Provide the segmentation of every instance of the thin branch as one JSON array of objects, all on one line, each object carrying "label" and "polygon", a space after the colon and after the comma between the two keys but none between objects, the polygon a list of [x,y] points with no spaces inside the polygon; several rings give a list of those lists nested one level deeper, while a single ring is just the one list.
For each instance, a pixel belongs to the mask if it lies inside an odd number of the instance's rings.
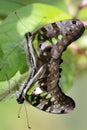
[{"label": "thin branch", "polygon": [[79,54],[82,54],[87,57],[87,50],[84,50],[80,48],[75,44],[73,43],[71,46],[73,52],[75,52]]},{"label": "thin branch", "polygon": [[81,2],[79,6],[78,7],[79,10],[84,9],[82,8],[87,7],[87,0],[81,0]]},{"label": "thin branch", "polygon": [[[15,83],[13,86],[10,86],[10,91],[8,91],[8,89],[1,93],[0,94],[0,101],[4,100],[5,98],[11,94],[16,92],[20,86],[18,85],[24,80],[25,80],[28,74],[26,72],[25,74],[21,76],[19,80],[16,82]],[[8,80],[7,81],[8,83]],[[11,81],[11,80],[10,79],[10,81]],[[9,84],[8,85],[9,87]]]}]

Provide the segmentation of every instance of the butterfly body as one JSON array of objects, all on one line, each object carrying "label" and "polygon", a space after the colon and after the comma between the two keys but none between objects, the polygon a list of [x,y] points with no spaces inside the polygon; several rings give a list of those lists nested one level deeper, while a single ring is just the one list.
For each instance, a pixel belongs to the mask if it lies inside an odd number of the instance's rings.
[{"label": "butterfly body", "polygon": [[[19,90],[17,98],[18,103],[23,103],[24,100],[27,100],[31,105],[40,109],[41,110],[51,113],[67,113],[71,111],[72,111],[75,106],[73,99],[72,99],[63,93],[59,85],[59,81],[61,70],[60,65],[62,60],[61,59],[63,53],[66,49],[69,44],[76,40],[82,35],[84,31],[84,27],[82,22],[79,20],[74,20],[70,19],[72,20],[65,20],[46,25],[42,27],[33,33],[31,34],[30,32],[25,35],[26,36],[27,48],[26,53],[30,69],[30,75],[27,80],[25,84]],[[38,87],[41,91],[39,93],[35,93]],[[38,50],[37,52],[36,46],[37,45]]]}]

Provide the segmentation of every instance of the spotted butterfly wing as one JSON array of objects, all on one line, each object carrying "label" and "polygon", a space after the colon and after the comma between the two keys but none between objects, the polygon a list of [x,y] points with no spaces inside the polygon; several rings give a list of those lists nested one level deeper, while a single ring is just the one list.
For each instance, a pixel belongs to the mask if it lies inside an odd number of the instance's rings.
[{"label": "spotted butterfly wing", "polygon": [[38,108],[46,112],[55,113],[55,114],[62,113],[67,113],[71,111],[75,106],[75,104],[73,100],[69,97],[65,95],[62,91],[59,86],[59,82],[58,84],[60,73],[59,74],[60,69],[59,66],[58,66],[60,61],[52,59],[51,59],[50,63],[47,64],[46,73],[45,73],[43,78],[42,78],[38,81],[37,86],[39,85],[39,89],[41,88],[42,92],[41,90],[40,94],[37,94],[37,91],[38,87],[35,89],[34,90],[32,94],[29,94],[29,91],[27,91],[26,98],[27,101],[33,105],[33,106]]},{"label": "spotted butterfly wing", "polygon": [[[28,59],[32,69],[32,67],[36,70],[34,74],[24,87],[22,87],[22,91],[20,93],[21,97],[20,95],[17,100],[20,101],[21,101],[22,98],[26,100],[34,106],[44,111],[52,113],[66,113],[72,110],[75,106],[75,104],[73,100],[69,97],[65,95],[62,91],[59,86],[59,80],[61,71],[60,64],[62,60],[61,59],[62,54],[67,47],[70,43],[76,40],[82,35],[84,31],[84,27],[81,21],[77,20],[62,20],[64,21],[57,22],[44,26],[36,31],[32,34],[31,33],[27,33],[27,42],[29,41],[28,45],[29,49],[29,57]],[[45,65],[45,68],[38,74],[37,79],[36,81],[35,78],[35,77],[43,65]],[[38,49],[39,53],[38,55],[36,50],[35,45],[36,44],[38,45]],[[40,92],[38,94],[37,91],[38,87],[40,90]],[[38,42],[36,43],[35,43],[35,39]],[[32,82],[32,83],[29,82],[33,81]],[[33,52],[32,50],[33,48]],[[42,76],[41,74],[42,72]],[[32,92],[31,90],[32,88]]]},{"label": "spotted butterfly wing", "polygon": [[69,20],[65,20],[61,21],[46,25],[39,29],[34,33],[32,34],[33,36],[32,44],[35,38],[36,39],[37,36],[37,41],[39,48],[40,52],[43,48],[44,50],[44,44],[50,45],[54,44],[57,45],[58,49],[57,56],[60,57],[63,52],[67,47],[69,44],[76,40],[83,34],[84,30],[85,29],[83,24],[80,20],[76,19],[73,19]]}]

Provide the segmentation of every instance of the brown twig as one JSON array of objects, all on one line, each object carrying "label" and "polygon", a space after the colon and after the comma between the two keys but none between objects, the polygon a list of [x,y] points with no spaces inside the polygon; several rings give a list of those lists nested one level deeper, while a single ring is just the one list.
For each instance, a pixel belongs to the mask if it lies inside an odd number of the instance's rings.
[{"label": "brown twig", "polygon": [[73,52],[80,54],[82,54],[87,57],[87,50],[84,50],[80,48],[75,44],[73,43],[71,46]]},{"label": "brown twig", "polygon": [[87,0],[81,0],[81,2],[79,6],[78,7],[79,10],[84,9],[82,8],[87,7]]}]

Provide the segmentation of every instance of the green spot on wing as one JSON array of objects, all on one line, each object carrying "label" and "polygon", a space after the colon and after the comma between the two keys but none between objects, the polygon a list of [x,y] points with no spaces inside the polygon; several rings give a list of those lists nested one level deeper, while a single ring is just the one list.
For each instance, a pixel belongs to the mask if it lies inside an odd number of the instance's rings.
[{"label": "green spot on wing", "polygon": [[52,39],[52,42],[53,44],[57,44],[57,40],[54,36]]},{"label": "green spot on wing", "polygon": [[47,56],[46,52],[44,52],[43,55],[46,56]]},{"label": "green spot on wing", "polygon": [[64,37],[60,34],[58,36],[59,41],[60,40]]},{"label": "green spot on wing", "polygon": [[35,88],[36,84],[35,84],[27,91],[27,95],[31,95],[33,92]]},{"label": "green spot on wing", "polygon": [[36,100],[37,98],[35,95],[34,99]]},{"label": "green spot on wing", "polygon": [[51,43],[49,40],[46,40],[47,45],[48,44],[52,44]]},{"label": "green spot on wing", "polygon": [[43,40],[44,40],[43,36],[40,36],[40,39]]},{"label": "green spot on wing", "polygon": [[33,47],[34,47],[38,55],[39,52],[38,49],[38,34],[36,34],[32,42],[33,43]]},{"label": "green spot on wing", "polygon": [[52,98],[51,99],[52,102],[56,100],[55,99],[54,97]]},{"label": "green spot on wing", "polygon": [[31,96],[28,96],[28,100],[31,101],[32,97],[31,99]]},{"label": "green spot on wing", "polygon": [[41,93],[40,96],[43,97],[47,95],[47,93]]},{"label": "green spot on wing", "polygon": [[40,34],[43,34],[43,31],[40,31]]},{"label": "green spot on wing", "polygon": [[46,96],[46,100],[47,99],[51,98],[51,94],[49,94]]},{"label": "green spot on wing", "polygon": [[36,100],[31,103],[33,104],[37,103],[36,102]]}]

